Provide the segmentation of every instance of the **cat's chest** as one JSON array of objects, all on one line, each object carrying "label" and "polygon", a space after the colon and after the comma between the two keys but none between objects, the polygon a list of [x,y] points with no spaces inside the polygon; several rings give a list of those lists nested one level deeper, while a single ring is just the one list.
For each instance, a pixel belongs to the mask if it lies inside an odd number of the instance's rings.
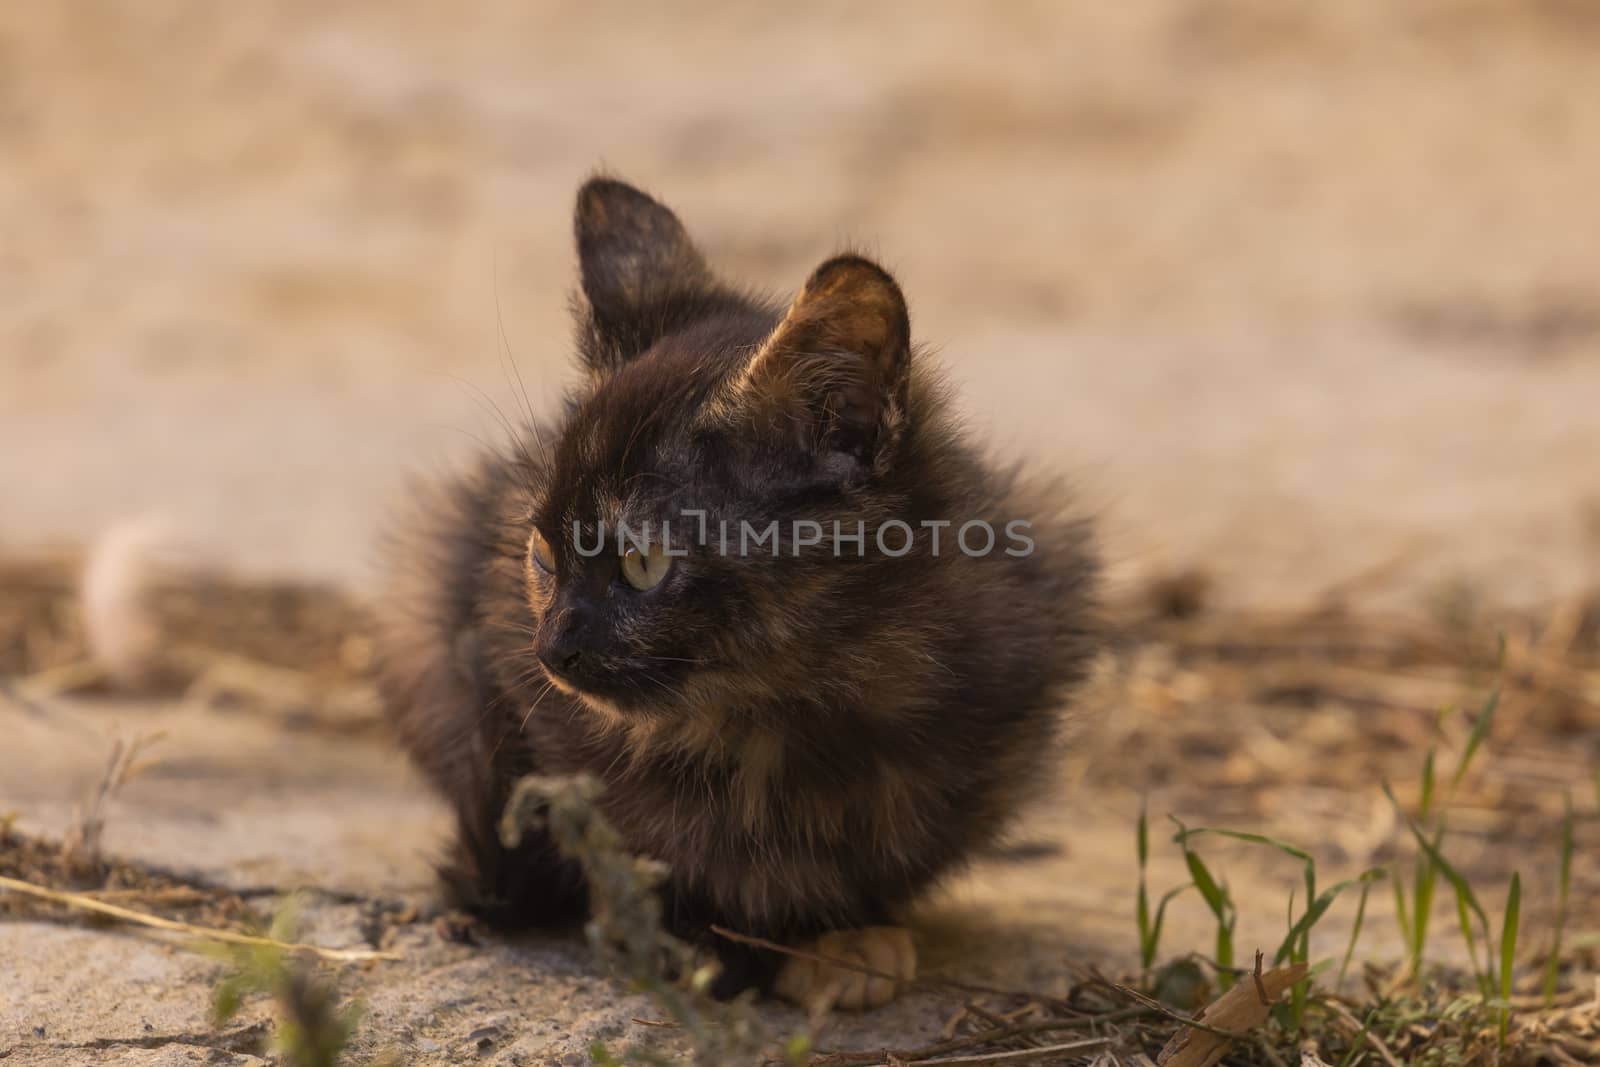
[{"label": "cat's chest", "polygon": [[763,862],[783,857],[821,858],[835,852],[898,852],[908,848],[923,826],[931,801],[912,775],[890,759],[860,762],[849,768],[799,764],[771,737],[694,756],[679,752],[637,762],[615,773],[606,790],[608,814],[634,848],[672,863],[699,865],[736,861]]}]

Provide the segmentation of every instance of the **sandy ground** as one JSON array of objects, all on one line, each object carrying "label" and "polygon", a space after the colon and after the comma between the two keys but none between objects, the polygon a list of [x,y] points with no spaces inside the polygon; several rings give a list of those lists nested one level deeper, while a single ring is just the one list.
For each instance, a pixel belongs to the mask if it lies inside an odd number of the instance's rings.
[{"label": "sandy ground", "polygon": [[[225,5],[164,0],[0,4],[0,548],[86,541],[130,514],[167,514],[199,557],[245,572],[369,584],[372,536],[409,472],[455,463],[523,401],[547,405],[569,379],[570,195],[600,165],[668,199],[728,275],[781,291],[846,242],[883,256],[910,293],[916,330],[963,387],[970,416],[1003,450],[1070,473],[1102,523],[1120,589],[1164,569],[1201,564],[1229,605],[1302,606],[1333,583],[1383,567],[1364,600],[1414,611],[1466,587],[1488,602],[1546,606],[1597,578],[1600,453],[1600,13],[1580,0],[959,4],[756,6],[361,2]],[[155,724],[169,732],[164,773],[132,785],[109,832],[114,850],[241,884],[310,884],[421,898],[441,818],[388,747],[173,709],[91,705],[64,709],[84,730],[23,721],[0,750],[0,804],[37,832],[60,831],[103,759],[105,733]],[[205,963],[140,942],[57,925],[0,923],[0,1057],[14,1063],[181,1063],[195,1045],[139,1039],[203,1033]],[[644,1011],[589,973],[576,943],[468,951],[415,933],[407,965],[370,981],[373,1026],[403,1042],[413,1062],[557,1063]],[[1027,827],[1059,850],[1040,864],[983,868],[934,907],[927,925],[983,929],[949,951],[1022,980],[1065,981],[1050,959],[1127,962],[1128,832],[1140,791],[1182,785],[1164,780],[1061,801]],[[935,1031],[948,1005],[919,998],[841,1035]],[[354,937],[329,904],[324,934]]]}]

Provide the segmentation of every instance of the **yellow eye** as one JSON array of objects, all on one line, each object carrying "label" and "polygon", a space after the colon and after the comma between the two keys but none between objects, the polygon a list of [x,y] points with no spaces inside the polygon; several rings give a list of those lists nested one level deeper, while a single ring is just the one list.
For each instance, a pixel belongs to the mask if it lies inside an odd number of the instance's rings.
[{"label": "yellow eye", "polygon": [[547,573],[553,574],[555,569],[555,561],[551,547],[544,535],[538,530],[534,529],[531,534],[529,544],[529,555],[537,566]]},{"label": "yellow eye", "polygon": [[622,558],[622,572],[629,584],[640,591],[648,590],[660,584],[670,570],[672,559],[661,545],[649,545],[642,552],[638,546],[629,544]]}]

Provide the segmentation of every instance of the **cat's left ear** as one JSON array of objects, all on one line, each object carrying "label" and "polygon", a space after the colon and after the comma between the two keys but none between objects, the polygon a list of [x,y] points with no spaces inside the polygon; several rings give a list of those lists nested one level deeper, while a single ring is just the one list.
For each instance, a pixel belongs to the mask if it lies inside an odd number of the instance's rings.
[{"label": "cat's left ear", "polygon": [[791,441],[822,459],[844,455],[871,470],[887,464],[904,430],[907,417],[910,365],[910,326],[906,302],[895,279],[877,264],[857,255],[842,255],[825,262],[811,275],[774,332],[754,356],[734,386],[735,404],[763,430]]},{"label": "cat's left ear", "polygon": [[596,374],[611,371],[642,353],[663,336],[705,315],[708,304],[724,294],[679,219],[670,209],[626,183],[605,176],[589,179],[578,191],[574,222],[584,307],[577,308],[584,360]]}]

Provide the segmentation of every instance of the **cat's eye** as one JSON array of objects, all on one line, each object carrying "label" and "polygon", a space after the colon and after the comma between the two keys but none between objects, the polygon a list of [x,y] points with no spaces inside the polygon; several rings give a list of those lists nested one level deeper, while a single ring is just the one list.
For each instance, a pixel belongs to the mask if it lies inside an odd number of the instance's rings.
[{"label": "cat's eye", "polygon": [[536,527],[531,534],[529,544],[529,555],[534,562],[542,571],[553,574],[555,570],[555,561],[552,549],[548,541]]},{"label": "cat's eye", "polygon": [[648,545],[643,548],[630,544],[625,548],[621,565],[623,576],[631,586],[640,591],[649,590],[659,585],[666,576],[672,564],[672,557],[668,555],[663,545]]}]

